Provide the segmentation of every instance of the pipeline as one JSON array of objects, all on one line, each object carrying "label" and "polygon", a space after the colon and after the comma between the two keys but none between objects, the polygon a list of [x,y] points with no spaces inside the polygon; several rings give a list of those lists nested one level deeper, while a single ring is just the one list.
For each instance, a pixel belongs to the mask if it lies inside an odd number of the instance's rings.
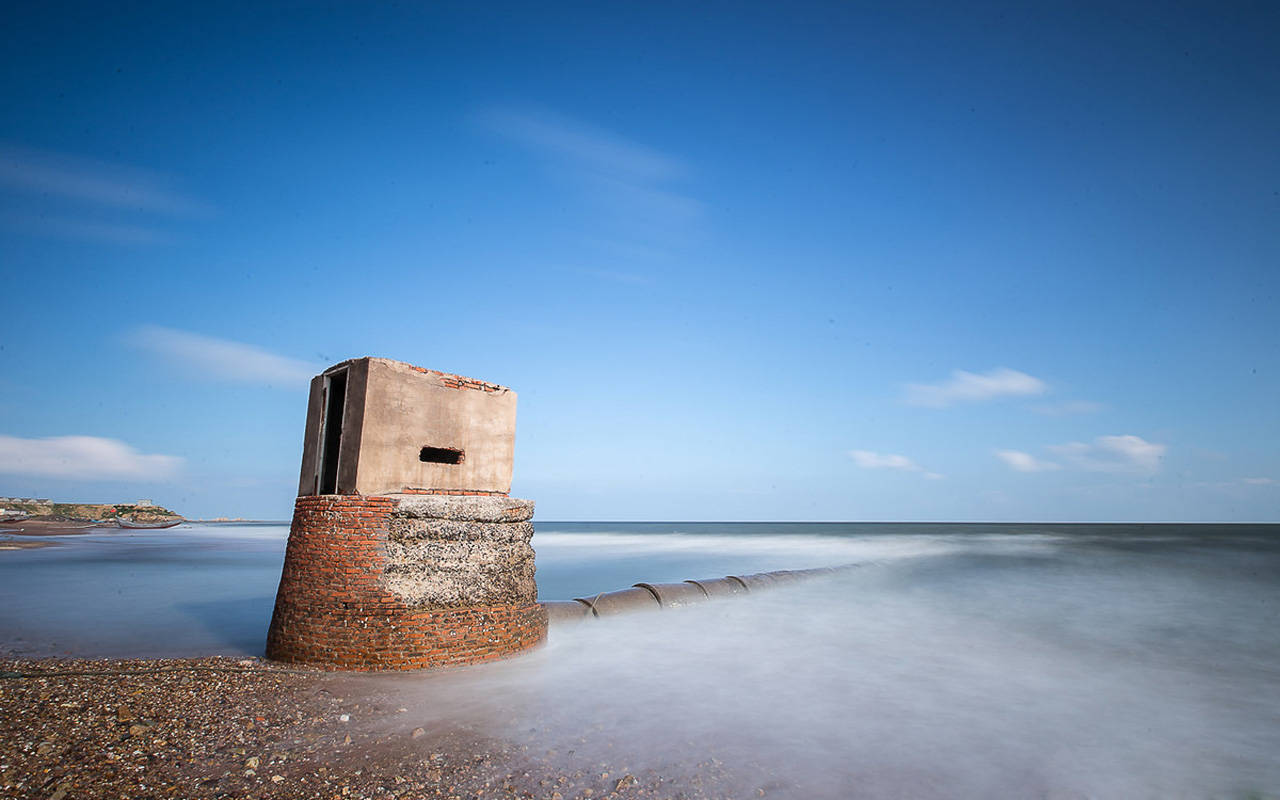
[{"label": "pipeline", "polygon": [[572,624],[590,619],[613,616],[624,613],[678,608],[710,600],[763,591],[816,578],[828,577],[859,566],[858,563],[840,566],[797,570],[783,570],[739,576],[733,575],[715,579],[687,580],[680,583],[638,583],[629,588],[566,601],[548,601],[540,604],[546,609],[550,625]]}]

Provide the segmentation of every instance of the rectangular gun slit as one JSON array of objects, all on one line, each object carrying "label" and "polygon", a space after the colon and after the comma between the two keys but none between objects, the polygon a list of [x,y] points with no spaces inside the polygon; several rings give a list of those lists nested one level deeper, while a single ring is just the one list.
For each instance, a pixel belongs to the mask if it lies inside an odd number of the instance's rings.
[{"label": "rectangular gun slit", "polygon": [[455,448],[446,448],[425,446],[420,449],[419,460],[426,463],[456,464],[460,464],[464,461],[465,454],[463,450]]}]

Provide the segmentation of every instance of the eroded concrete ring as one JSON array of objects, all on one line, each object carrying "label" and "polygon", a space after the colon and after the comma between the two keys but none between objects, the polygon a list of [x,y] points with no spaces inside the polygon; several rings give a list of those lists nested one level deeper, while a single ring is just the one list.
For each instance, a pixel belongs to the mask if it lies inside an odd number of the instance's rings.
[{"label": "eroded concrete ring", "polygon": [[484,496],[431,495],[413,494],[393,494],[388,496],[397,500],[395,515],[407,518],[499,523],[527,522],[534,514],[535,501],[498,495]]}]

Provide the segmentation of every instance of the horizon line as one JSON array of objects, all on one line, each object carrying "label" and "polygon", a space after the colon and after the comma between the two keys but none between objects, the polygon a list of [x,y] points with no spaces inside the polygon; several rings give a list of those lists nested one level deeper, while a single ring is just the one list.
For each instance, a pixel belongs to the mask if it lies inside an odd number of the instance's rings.
[{"label": "horizon line", "polygon": [[[534,523],[607,524],[868,524],[915,525],[1275,525],[1280,526],[1280,520],[1266,521],[1143,521],[1110,520],[1094,521],[1032,520],[999,521],[993,520],[791,520],[779,519],[757,520],[695,520],[661,519],[650,520],[636,519],[562,519],[540,520],[529,520]],[[290,524],[292,519],[269,519],[237,518],[215,519],[205,518],[201,519],[185,519],[189,523],[255,523]]]}]

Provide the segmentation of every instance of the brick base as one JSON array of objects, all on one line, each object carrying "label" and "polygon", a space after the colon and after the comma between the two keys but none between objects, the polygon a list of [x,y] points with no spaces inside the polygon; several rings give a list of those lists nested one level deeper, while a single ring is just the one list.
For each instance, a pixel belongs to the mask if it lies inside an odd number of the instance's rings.
[{"label": "brick base", "polygon": [[297,497],[284,566],[267,641],[268,658],[348,670],[405,670],[475,663],[509,656],[546,641],[547,612],[537,603],[483,605],[446,608],[413,608],[382,587],[389,519],[397,501],[390,497],[322,495]]}]

